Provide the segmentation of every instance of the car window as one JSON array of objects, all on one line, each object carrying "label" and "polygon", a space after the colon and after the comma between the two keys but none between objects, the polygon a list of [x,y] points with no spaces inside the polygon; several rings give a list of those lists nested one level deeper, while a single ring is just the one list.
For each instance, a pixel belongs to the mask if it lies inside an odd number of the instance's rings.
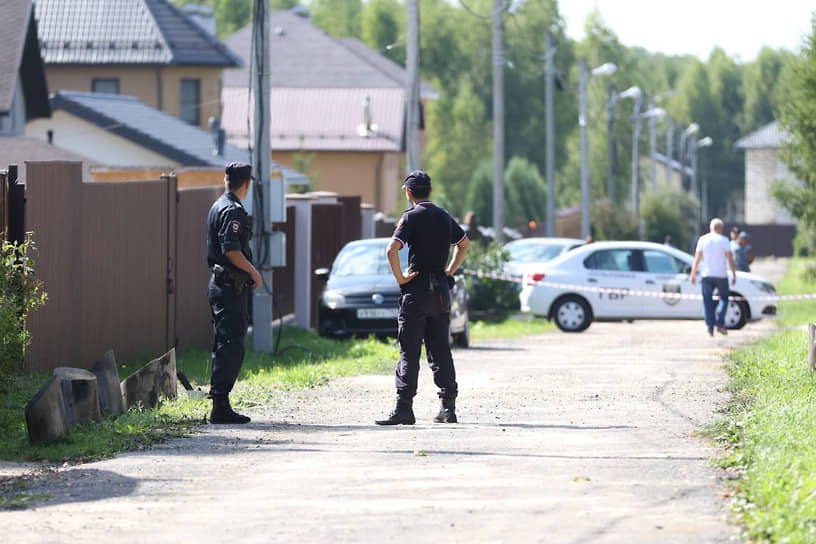
[{"label": "car window", "polygon": [[682,261],[662,251],[656,250],[645,250],[643,253],[646,269],[649,272],[661,274],[678,274],[683,272],[685,265]]},{"label": "car window", "polygon": [[[389,274],[391,270],[385,253],[387,245],[359,244],[352,244],[343,248],[336,258],[331,270],[332,276],[379,275]],[[408,246],[403,246],[399,253],[400,265],[403,270],[407,267],[408,255]]]},{"label": "car window", "polygon": [[584,265],[587,269],[596,270],[621,271],[636,271],[638,268],[636,262],[636,258],[633,250],[629,249],[609,249],[605,250],[599,250],[594,252],[584,261]]},{"label": "car window", "polygon": [[525,243],[508,244],[505,248],[510,254],[510,261],[525,262],[539,262],[548,261],[556,257],[561,254],[564,248],[564,244],[557,243],[523,242]]}]

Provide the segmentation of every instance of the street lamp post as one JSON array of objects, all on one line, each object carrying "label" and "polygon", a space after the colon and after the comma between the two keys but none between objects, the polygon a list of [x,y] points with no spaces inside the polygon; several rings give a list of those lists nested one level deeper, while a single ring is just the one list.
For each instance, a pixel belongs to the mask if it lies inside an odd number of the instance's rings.
[{"label": "street lamp post", "polygon": [[[713,142],[712,138],[708,137],[704,137],[699,140],[692,142],[690,146],[691,162],[691,191],[694,196],[697,197],[698,185],[697,181],[698,175],[698,149],[711,146]],[[700,198],[702,205],[700,221],[702,223],[703,219],[707,217],[708,213],[707,190],[707,186],[703,188]]]},{"label": "street lamp post", "polygon": [[633,125],[632,152],[632,197],[633,215],[640,226],[639,213],[639,195],[640,191],[639,180],[639,144],[641,128],[641,117],[640,110],[642,105],[643,91],[637,86],[633,86],[623,91],[619,96],[620,99],[633,98],[634,102],[632,117]]},{"label": "street lamp post", "polygon": [[607,196],[613,204],[616,200],[616,170],[617,166],[616,143],[614,130],[615,118],[615,112],[618,96],[617,91],[613,83],[610,80],[607,84],[607,107],[608,125],[607,129],[608,139],[608,183]]},{"label": "street lamp post", "polygon": [[586,238],[591,235],[590,226],[590,197],[587,132],[587,102],[586,89],[589,75],[609,75],[615,72],[617,68],[614,63],[606,63],[594,69],[590,72],[584,60],[580,58],[579,63],[579,122],[581,171],[580,175],[581,197],[581,227],[582,237]]},{"label": "street lamp post", "polygon": [[678,152],[678,159],[680,167],[680,174],[681,186],[682,188],[685,172],[685,159],[688,152],[685,147],[688,137],[698,132],[700,127],[697,123],[693,122],[682,132]]},{"label": "street lamp post", "polygon": [[650,176],[652,188],[655,188],[657,184],[656,139],[657,135],[655,129],[658,122],[666,116],[666,109],[655,107],[653,101],[650,101],[650,107],[644,115],[648,120],[650,151],[650,157],[651,161],[650,166]]},{"label": "street lamp post", "polygon": [[666,145],[666,180],[667,184],[670,184],[672,180],[672,169],[673,147],[674,125],[673,119],[671,115],[667,115]]}]

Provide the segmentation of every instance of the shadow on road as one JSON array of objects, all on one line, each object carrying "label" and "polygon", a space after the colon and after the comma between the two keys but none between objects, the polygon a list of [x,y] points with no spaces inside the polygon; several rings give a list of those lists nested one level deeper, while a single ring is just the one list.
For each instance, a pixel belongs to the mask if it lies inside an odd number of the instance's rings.
[{"label": "shadow on road", "polygon": [[23,509],[35,506],[39,508],[69,503],[95,501],[131,495],[139,485],[139,480],[127,477],[110,471],[91,469],[70,469],[31,473],[20,476],[0,479],[0,497],[3,504],[0,509]]}]

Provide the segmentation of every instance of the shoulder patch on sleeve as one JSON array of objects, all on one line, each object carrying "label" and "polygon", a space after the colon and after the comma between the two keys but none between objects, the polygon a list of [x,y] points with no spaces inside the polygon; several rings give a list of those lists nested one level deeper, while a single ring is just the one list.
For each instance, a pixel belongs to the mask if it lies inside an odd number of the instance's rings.
[{"label": "shoulder patch on sleeve", "polygon": [[239,221],[235,220],[234,220],[229,223],[229,230],[230,230],[234,233],[239,233],[241,229],[241,225]]}]

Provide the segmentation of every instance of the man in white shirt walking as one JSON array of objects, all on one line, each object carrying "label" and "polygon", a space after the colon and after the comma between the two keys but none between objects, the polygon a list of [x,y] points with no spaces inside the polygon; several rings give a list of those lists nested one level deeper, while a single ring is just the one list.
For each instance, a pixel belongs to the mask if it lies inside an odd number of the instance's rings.
[{"label": "man in white shirt walking", "polygon": [[[700,237],[697,243],[694,262],[690,274],[690,282],[695,285],[697,270],[702,260],[703,265],[702,274],[702,288],[703,304],[705,321],[709,335],[713,336],[714,326],[723,335],[728,334],[725,325],[725,317],[728,307],[729,289],[727,268],[731,268],[733,285],[737,282],[736,269],[732,254],[729,240],[722,234],[724,226],[723,221],[717,217],[710,221],[710,232]],[[715,317],[715,305],[712,300],[715,289],[719,296],[719,303],[716,307],[716,320]]]}]

